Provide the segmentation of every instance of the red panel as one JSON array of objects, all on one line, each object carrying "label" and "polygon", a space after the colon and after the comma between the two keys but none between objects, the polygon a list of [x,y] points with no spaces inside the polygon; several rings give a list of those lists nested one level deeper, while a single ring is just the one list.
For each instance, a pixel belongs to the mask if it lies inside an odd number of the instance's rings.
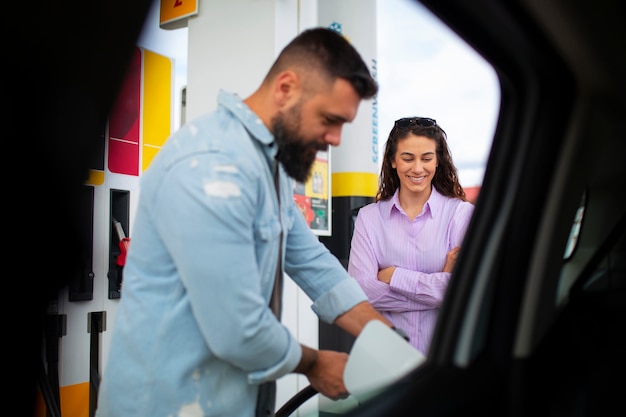
[{"label": "red panel", "polygon": [[108,167],[111,172],[137,176],[139,172],[140,113],[141,98],[140,100],[142,54],[140,49],[136,48],[126,76],[109,118],[108,157]]}]

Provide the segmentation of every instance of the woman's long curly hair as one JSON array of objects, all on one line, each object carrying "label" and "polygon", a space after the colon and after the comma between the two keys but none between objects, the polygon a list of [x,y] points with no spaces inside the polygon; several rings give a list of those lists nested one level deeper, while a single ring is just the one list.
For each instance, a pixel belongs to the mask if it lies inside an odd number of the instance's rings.
[{"label": "woman's long curly hair", "polygon": [[[376,196],[376,201],[390,199],[401,184],[396,170],[391,166],[396,154],[398,142],[411,134],[418,136],[425,136],[436,141],[436,153],[438,165],[431,184],[444,196],[458,198],[467,202],[466,194],[459,182],[457,170],[453,162],[447,143],[447,136],[444,130],[432,119],[415,117],[399,119],[395,122],[387,140],[379,180],[378,190]],[[425,120],[433,124],[425,126],[416,121]],[[405,124],[409,125],[402,128]]]}]

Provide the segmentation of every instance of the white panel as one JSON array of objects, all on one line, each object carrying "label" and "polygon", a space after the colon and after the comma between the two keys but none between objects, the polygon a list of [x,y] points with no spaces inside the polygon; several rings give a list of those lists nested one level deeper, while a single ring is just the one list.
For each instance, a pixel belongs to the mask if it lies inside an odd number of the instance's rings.
[{"label": "white panel", "polygon": [[59,380],[60,386],[64,386],[89,381],[89,357],[90,337],[87,328],[89,307],[90,302],[67,302],[67,291],[63,291],[59,294],[65,301],[68,308],[66,314],[66,324],[67,334],[60,339],[60,363],[63,367],[60,371]]},{"label": "white panel", "polygon": [[300,14],[298,15],[300,32],[306,29],[319,26],[318,19],[318,0],[299,0],[299,6]]},{"label": "white panel", "polygon": [[[308,346],[315,348],[319,348],[319,320],[317,316],[311,308],[312,301],[309,298],[300,288],[298,291],[298,337],[300,342]],[[298,408],[298,415],[301,416],[313,417],[312,411],[318,411],[318,394]],[[300,391],[310,384],[308,380],[304,375],[297,375],[297,390]]]},{"label": "white panel", "polygon": [[[283,294],[283,312],[282,321],[289,330],[295,335],[299,342],[313,348],[318,348],[319,344],[319,325],[318,318],[311,308],[312,301],[309,298],[291,279],[286,276]],[[289,374],[278,381],[277,386],[277,396],[276,405],[277,411],[282,406],[300,391],[310,384],[308,380],[304,375]],[[310,412],[317,411],[318,408],[316,395],[296,410],[303,415],[311,416]]]},{"label": "white panel", "polygon": [[[353,44],[364,60],[375,78],[377,69],[377,33],[376,0],[318,0],[319,25],[326,27],[333,27],[337,29]],[[333,148],[332,173],[353,172],[378,173],[378,144],[380,140],[378,136],[378,107],[375,99],[362,101],[355,120],[344,127],[340,146]]]},{"label": "white panel", "polygon": [[275,57],[275,19],[274,0],[234,0],[224,1],[200,0],[198,16],[189,18],[187,101],[187,122],[216,107],[216,100],[219,88],[238,93],[242,98],[250,95],[260,84]]},{"label": "white panel", "polygon": [[[276,0],[275,7],[275,37],[272,61],[276,58],[282,49],[300,32],[298,24],[299,9],[298,0]],[[267,72],[271,63],[265,68],[258,68],[262,71]]]},{"label": "white panel", "polygon": [[94,219],[93,226],[94,230],[93,243],[93,269],[94,273],[92,311],[102,311],[105,309],[104,304],[108,294],[108,280],[107,275],[109,258],[109,234],[110,230],[109,221],[110,193],[110,189],[104,185],[94,186]]}]

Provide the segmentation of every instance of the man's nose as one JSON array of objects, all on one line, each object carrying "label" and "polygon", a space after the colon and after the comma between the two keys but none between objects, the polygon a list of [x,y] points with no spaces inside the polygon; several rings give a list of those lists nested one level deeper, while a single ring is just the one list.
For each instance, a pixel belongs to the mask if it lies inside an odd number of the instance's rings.
[{"label": "man's nose", "polygon": [[324,139],[326,143],[332,146],[339,146],[341,141],[342,127],[344,126],[338,126],[336,127],[331,127],[327,133],[325,135]]}]

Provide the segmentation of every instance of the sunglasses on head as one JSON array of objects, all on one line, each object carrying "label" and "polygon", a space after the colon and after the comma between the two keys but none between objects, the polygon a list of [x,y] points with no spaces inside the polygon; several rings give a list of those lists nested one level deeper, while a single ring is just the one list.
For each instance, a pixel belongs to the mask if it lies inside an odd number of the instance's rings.
[{"label": "sunglasses on head", "polygon": [[424,127],[436,126],[437,124],[435,119],[430,118],[416,117],[411,118],[402,118],[395,121],[395,127],[406,129],[416,125]]}]

